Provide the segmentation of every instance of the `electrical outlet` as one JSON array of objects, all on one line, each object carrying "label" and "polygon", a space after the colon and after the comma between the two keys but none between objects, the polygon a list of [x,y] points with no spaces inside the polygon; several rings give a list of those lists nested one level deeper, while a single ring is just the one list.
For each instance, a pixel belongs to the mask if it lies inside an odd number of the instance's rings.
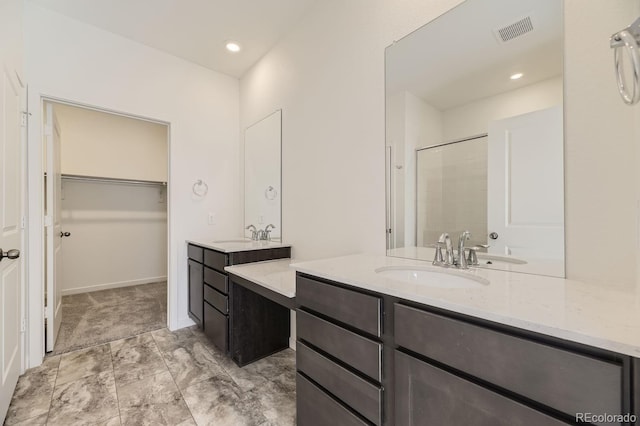
[{"label": "electrical outlet", "polygon": [[215,223],[215,213],[211,212],[209,212],[208,215],[208,224],[210,225],[214,225]]}]

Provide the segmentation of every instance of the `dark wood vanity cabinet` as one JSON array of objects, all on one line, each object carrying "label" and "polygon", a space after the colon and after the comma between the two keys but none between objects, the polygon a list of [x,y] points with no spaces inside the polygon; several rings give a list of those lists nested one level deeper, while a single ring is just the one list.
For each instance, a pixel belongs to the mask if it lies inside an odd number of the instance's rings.
[{"label": "dark wood vanity cabinet", "polygon": [[[408,425],[518,425],[527,426],[577,424],[576,414],[583,413],[616,415],[637,414],[640,410],[640,359],[623,355],[384,295],[298,273],[296,283],[299,308],[297,315],[297,362],[299,391],[297,404],[299,424],[322,424],[322,416],[331,413],[345,419],[343,424]],[[628,425],[636,423],[622,422],[594,423]]]},{"label": "dark wood vanity cabinet", "polygon": [[188,312],[190,317],[204,332],[217,348],[226,353],[230,352],[229,320],[232,313],[230,300],[233,296],[230,291],[229,279],[228,275],[224,270],[225,266],[290,257],[290,247],[273,248],[235,252],[223,252],[199,246],[195,244],[188,244],[188,266],[189,270],[188,281],[189,291]]},{"label": "dark wood vanity cabinet", "polygon": [[[383,384],[382,297],[375,295],[367,294],[309,277],[298,275],[296,282],[296,300],[299,306],[296,314],[297,346],[296,356],[298,375],[297,415],[298,425],[321,425],[328,414],[335,417],[331,424],[383,424]],[[314,402],[306,401],[313,396]]]}]

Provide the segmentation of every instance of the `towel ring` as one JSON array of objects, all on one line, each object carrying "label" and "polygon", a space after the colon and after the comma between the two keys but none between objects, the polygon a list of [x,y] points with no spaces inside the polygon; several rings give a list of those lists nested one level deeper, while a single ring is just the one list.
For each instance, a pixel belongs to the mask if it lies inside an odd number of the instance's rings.
[{"label": "towel ring", "polygon": [[[611,36],[610,44],[614,51],[614,64],[618,90],[624,102],[629,105],[636,104],[640,99],[640,85],[639,81],[640,75],[640,17],[631,25],[625,29]],[[622,67],[622,49],[626,49],[631,60],[632,72],[632,79],[631,88],[626,84]]]},{"label": "towel ring", "polygon": [[267,200],[273,200],[277,197],[278,193],[276,189],[272,186],[268,186],[267,189],[265,189],[264,195]]},{"label": "towel ring", "polygon": [[208,185],[202,179],[198,179],[193,185],[192,190],[195,195],[199,197],[204,197],[208,192]]}]

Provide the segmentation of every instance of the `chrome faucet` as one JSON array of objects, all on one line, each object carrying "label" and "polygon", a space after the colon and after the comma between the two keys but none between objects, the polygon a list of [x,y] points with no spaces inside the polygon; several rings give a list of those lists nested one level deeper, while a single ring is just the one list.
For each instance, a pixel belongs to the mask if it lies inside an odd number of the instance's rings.
[{"label": "chrome faucet", "polygon": [[[451,240],[448,233],[444,232],[440,237],[436,245],[436,252],[433,264],[443,266],[450,266],[454,265],[454,254]],[[443,259],[442,248],[445,248],[445,254]]]},{"label": "chrome faucet", "polygon": [[[471,235],[470,231],[465,231],[460,234],[458,245],[457,257],[454,253],[451,239],[448,233],[442,233],[435,245],[436,249],[433,264],[439,266],[451,267],[451,266],[462,269],[468,269],[468,264],[465,251],[465,241],[470,239]],[[445,248],[445,253],[443,257],[442,248]]]},{"label": "chrome faucet", "polygon": [[271,241],[271,235],[270,237],[271,230],[276,228],[276,226],[272,224],[270,224],[266,226],[264,230],[264,239],[268,241]]},{"label": "chrome faucet", "polygon": [[256,228],[253,224],[251,224],[244,229],[249,230],[251,231],[251,240],[258,240],[258,232]]},{"label": "chrome faucet", "polygon": [[460,235],[458,243],[458,253],[456,265],[459,268],[464,269],[468,269],[467,260],[465,254],[465,241],[471,239],[471,234],[468,230],[464,230]]}]

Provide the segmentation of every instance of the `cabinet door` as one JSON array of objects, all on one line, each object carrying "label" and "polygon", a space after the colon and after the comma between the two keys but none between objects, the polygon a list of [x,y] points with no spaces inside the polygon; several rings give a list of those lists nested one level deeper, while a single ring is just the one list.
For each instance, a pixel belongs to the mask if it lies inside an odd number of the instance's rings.
[{"label": "cabinet door", "polygon": [[200,326],[202,326],[203,316],[203,265],[190,259],[188,262],[188,275],[189,297],[189,316]]},{"label": "cabinet door", "polygon": [[444,425],[539,426],[559,426],[568,424],[544,414],[513,400],[398,351],[395,351],[396,380],[395,385],[395,425]]},{"label": "cabinet door", "polygon": [[228,316],[221,313],[206,302],[204,304],[204,333],[213,343],[216,347],[226,354],[228,351]]}]

